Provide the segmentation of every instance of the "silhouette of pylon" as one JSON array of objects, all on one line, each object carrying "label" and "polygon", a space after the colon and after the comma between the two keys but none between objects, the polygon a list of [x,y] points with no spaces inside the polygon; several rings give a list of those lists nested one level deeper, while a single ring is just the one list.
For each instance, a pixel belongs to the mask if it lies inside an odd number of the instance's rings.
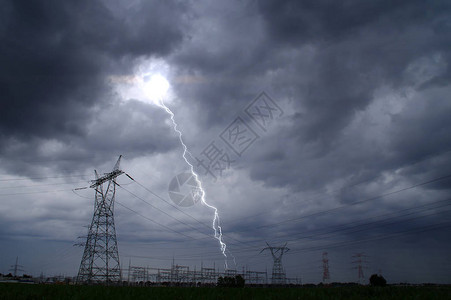
[{"label": "silhouette of pylon", "polygon": [[369,257],[363,253],[357,253],[352,256],[352,257],[356,259],[356,260],[351,263],[356,264],[358,266],[353,268],[358,270],[358,283],[361,284],[365,284],[365,278],[363,270],[367,268],[367,267],[363,264],[368,262],[364,260],[365,257]]},{"label": "silhouette of pylon", "polygon": [[280,285],[281,284],[286,284],[286,275],[282,265],[282,260],[283,254],[290,250],[286,246],[287,244],[281,247],[274,247],[270,246],[267,242],[268,247],[262,249],[260,253],[261,253],[265,250],[269,249],[271,252],[273,259],[274,263],[273,267],[271,283],[274,284]]},{"label": "silhouette of pylon", "polygon": [[327,252],[323,252],[322,256],[323,268],[323,283],[325,284],[329,283],[330,277],[329,269],[329,265],[328,262],[329,262],[328,258],[328,254]]},{"label": "silhouette of pylon", "polygon": [[92,220],[85,243],[85,247],[80,266],[77,278],[77,283],[107,283],[105,284],[117,283],[121,281],[121,273],[115,227],[114,222],[114,204],[116,189],[116,177],[124,173],[119,168],[121,157],[120,155],[112,172],[104,174],[101,178],[95,170],[96,179],[92,181],[91,188],[95,188],[95,199],[94,212]]}]

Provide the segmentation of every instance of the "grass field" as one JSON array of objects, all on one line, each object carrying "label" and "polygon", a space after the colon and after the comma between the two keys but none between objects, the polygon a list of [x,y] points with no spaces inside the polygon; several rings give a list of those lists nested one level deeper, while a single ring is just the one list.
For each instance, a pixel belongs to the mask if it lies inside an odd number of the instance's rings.
[{"label": "grass field", "polygon": [[194,288],[174,287],[118,287],[94,286],[48,285],[37,285],[6,283],[0,283],[0,299],[93,299],[97,300],[104,299],[451,299],[451,287],[389,287],[378,288],[361,286],[349,287],[315,287],[293,288],[225,288],[203,287]]}]

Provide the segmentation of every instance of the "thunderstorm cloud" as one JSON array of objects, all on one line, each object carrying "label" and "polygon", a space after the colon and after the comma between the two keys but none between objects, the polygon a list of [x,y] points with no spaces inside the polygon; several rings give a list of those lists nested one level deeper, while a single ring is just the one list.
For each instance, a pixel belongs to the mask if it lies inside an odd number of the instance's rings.
[{"label": "thunderstorm cloud", "polygon": [[[27,274],[66,274],[73,277],[78,270],[83,249],[72,246],[82,241],[93,214],[93,189],[75,190],[89,185],[95,170],[109,172],[120,154],[124,155],[122,168],[148,191],[122,175],[119,180],[115,217],[121,262],[144,266],[168,267],[173,258],[181,265],[222,265],[223,259],[210,227],[212,211],[199,203],[179,210],[154,195],[170,201],[167,184],[178,174],[187,171],[181,147],[166,112],[134,91],[135,77],[145,71],[166,77],[170,84],[166,103],[174,112],[196,168],[206,188],[207,200],[219,209],[229,256],[236,258],[236,266],[229,260],[231,267],[262,271],[273,268],[269,253],[258,254],[267,244],[282,245],[288,242],[289,251],[283,258],[288,277],[316,283],[321,281],[321,254],[328,251],[332,281],[357,281],[357,273],[351,263],[353,253],[366,252],[368,276],[381,270],[389,282],[449,282],[449,249],[451,189],[451,4],[447,1],[223,1],[24,1],[2,0],[0,8],[0,222],[0,273],[6,273],[17,255]],[[260,106],[260,119],[252,118],[263,91],[273,110]],[[233,130],[240,121],[249,134],[238,139]],[[214,153],[218,164],[205,165]],[[167,217],[147,204],[151,203],[172,217]]]}]

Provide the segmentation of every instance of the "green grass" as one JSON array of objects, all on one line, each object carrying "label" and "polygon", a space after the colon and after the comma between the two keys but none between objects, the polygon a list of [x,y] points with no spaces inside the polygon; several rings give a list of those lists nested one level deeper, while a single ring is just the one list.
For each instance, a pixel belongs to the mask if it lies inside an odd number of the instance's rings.
[{"label": "green grass", "polygon": [[451,287],[386,287],[382,288],[364,287],[316,287],[294,288],[225,288],[203,287],[195,288],[173,287],[124,287],[90,286],[48,285],[37,285],[5,283],[0,283],[0,299],[93,299],[97,300],[108,299],[231,299],[349,299],[451,299]]}]

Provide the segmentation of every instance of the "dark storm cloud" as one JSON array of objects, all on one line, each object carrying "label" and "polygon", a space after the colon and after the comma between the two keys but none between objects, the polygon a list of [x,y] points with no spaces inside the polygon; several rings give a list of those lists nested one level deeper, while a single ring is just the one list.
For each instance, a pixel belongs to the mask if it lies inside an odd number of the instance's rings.
[{"label": "dark storm cloud", "polygon": [[[371,249],[390,266],[397,258],[383,255],[392,244],[398,247],[396,255],[407,252],[413,247],[425,253],[425,235],[445,249],[450,248],[444,237],[448,230],[434,231],[368,244],[364,240],[438,224],[449,220],[449,208],[433,203],[447,199],[450,186],[449,178],[384,197],[384,194],[449,174],[451,148],[449,91],[451,34],[450,5],[444,1],[380,1],[374,2],[290,1],[165,2],[131,1],[25,2],[4,0],[0,10],[0,115],[0,160],[2,172],[17,175],[82,174],[87,169],[109,171],[118,154],[124,154],[131,175],[162,197],[167,197],[168,181],[187,166],[180,156],[182,149],[165,113],[160,107],[125,98],[129,95],[112,93],[111,81],[127,77],[143,57],[156,57],[168,65],[168,76],[176,99],[168,100],[191,151],[195,156],[238,115],[243,116],[245,106],[264,89],[283,108],[284,114],[265,132],[255,127],[261,138],[237,160],[230,173],[214,182],[204,176],[208,202],[218,207],[228,248],[236,257],[240,268],[252,255],[251,269],[261,269],[272,260],[258,253],[267,241],[277,244],[289,243],[291,255],[284,258],[292,276],[303,275],[306,266],[319,273],[316,261],[330,246],[331,257],[339,257],[345,270],[353,247]],[[85,176],[60,193],[45,191],[70,183],[65,179],[45,180],[42,187],[32,180],[19,183],[4,181],[1,188],[5,198],[23,184],[30,194],[19,194],[3,204],[0,237],[11,244],[13,240],[31,236],[41,239],[71,240],[84,233],[81,227],[91,221],[93,190],[82,190],[78,198],[70,189],[85,186],[89,176]],[[166,230],[171,228],[196,238],[213,232],[200,225],[200,233],[186,224],[199,225],[160,201],[123,176],[119,183],[184,222],[180,222],[156,211],[122,189],[117,196],[118,202],[138,212],[142,218],[124,207],[117,206],[116,223],[121,256],[138,253],[170,260],[178,255],[211,262],[212,255],[220,256],[215,239],[193,240]],[[207,225],[211,224],[211,210],[199,204],[185,210]],[[407,266],[425,254],[404,260]],[[79,266],[81,250],[72,261]],[[167,228],[151,223],[148,219],[162,223]],[[155,266],[155,259],[141,264]],[[412,211],[401,210],[420,207]]]},{"label": "dark storm cloud", "polygon": [[267,22],[268,31],[275,39],[288,44],[296,44],[314,41],[335,42],[357,34],[363,29],[368,29],[381,21],[391,19],[398,27],[382,27],[383,30],[390,28],[395,30],[413,24],[417,25],[424,21],[439,17],[445,7],[449,9],[449,5],[442,1],[376,1],[369,3],[365,3],[357,1],[347,1],[342,3],[327,1],[287,1],[279,2],[271,0],[259,1],[260,11]]},{"label": "dark storm cloud", "polygon": [[392,132],[391,143],[393,151],[403,158],[403,164],[409,165],[451,150],[451,140],[449,136],[450,125],[449,116],[451,109],[451,104],[447,95],[450,89],[443,91],[433,91],[424,95],[427,97],[427,101],[421,101],[424,99],[414,99],[408,111],[406,111],[401,115],[397,115],[393,116],[394,131]]},{"label": "dark storm cloud", "polygon": [[[194,74],[206,80],[177,88],[180,95],[199,105],[201,113],[199,117],[207,127],[213,124],[220,126],[231,120],[237,112],[261,90],[269,90],[277,93],[275,97],[292,99],[295,103],[294,110],[301,111],[288,130],[296,142],[278,139],[280,143],[290,144],[287,151],[293,152],[290,159],[282,160],[279,173],[268,167],[265,158],[269,153],[262,153],[261,164],[252,163],[252,176],[277,186],[290,183],[300,171],[292,166],[299,166],[299,155],[306,152],[306,145],[316,157],[333,156],[345,164],[353,164],[360,167],[363,177],[376,176],[358,164],[363,161],[371,165],[379,158],[389,153],[392,149],[382,147],[378,150],[354,141],[340,153],[334,152],[338,138],[343,144],[342,131],[355,117],[357,112],[367,109],[374,100],[375,92],[382,87],[388,87],[397,92],[404,88],[424,89],[446,84],[449,71],[449,22],[450,6],[444,2],[378,2],[367,4],[352,1],[344,4],[316,1],[262,1],[255,5],[243,5],[240,10],[221,14],[210,10],[211,15],[197,26],[206,26],[211,22],[224,28],[223,35],[204,40],[200,39],[191,45],[189,41],[173,59],[183,73]],[[408,66],[420,59],[434,55],[442,56],[443,71],[431,76],[416,87],[406,75]],[[377,163],[380,168],[396,168],[404,163],[391,160]],[[330,176],[343,176],[342,171],[360,172],[360,170],[337,165],[337,169]],[[361,158],[355,163],[346,152],[351,152]],[[368,155],[356,153],[358,149],[350,147],[363,147]],[[427,131],[417,132],[416,141],[420,140]],[[393,122],[398,132],[405,130],[399,123]],[[274,145],[266,145],[269,152],[277,150]],[[324,177],[324,169],[318,169],[318,177]],[[440,126],[447,128],[451,125],[444,120]],[[261,12],[261,19],[257,22],[256,11]],[[294,181],[292,186],[300,189],[299,182]],[[206,42],[212,42],[211,47],[202,47]],[[443,145],[435,150],[442,151]]]},{"label": "dark storm cloud", "polygon": [[408,1],[394,3],[387,1],[374,2],[370,4],[350,1],[345,4],[313,1],[287,1],[280,3],[273,1],[262,1],[260,7],[273,44],[282,43],[290,47],[298,47],[305,44],[310,44],[318,48],[311,73],[311,80],[307,82],[308,94],[304,97],[303,104],[308,110],[307,119],[303,125],[308,139],[319,139],[325,142],[329,140],[347,124],[356,111],[363,109],[371,102],[374,90],[382,85],[388,85],[396,88],[403,84],[403,72],[410,62],[425,55],[429,55],[439,52],[446,56],[450,38],[436,29],[444,28],[443,21],[449,18],[450,6],[444,2]]},{"label": "dark storm cloud", "polygon": [[[147,2],[141,6],[130,5],[126,13],[112,2],[106,2],[109,7],[98,1],[77,1],[73,2],[51,1],[2,1],[2,20],[0,24],[0,92],[1,102],[0,135],[0,153],[6,154],[13,144],[27,144],[32,152],[31,144],[40,144],[41,140],[54,139],[70,144],[74,138],[82,138],[96,129],[88,130],[87,126],[101,108],[108,108],[114,98],[107,85],[106,76],[126,74],[132,69],[134,58],[166,55],[182,41],[183,4],[168,1],[152,3]],[[110,150],[123,149],[122,145],[110,143]],[[129,146],[132,142],[129,135],[122,143]],[[118,122],[122,118],[116,112],[115,117]]]},{"label": "dark storm cloud", "polygon": [[[318,186],[340,176],[364,176],[360,180],[377,177],[383,170],[394,170],[431,156],[440,155],[449,150],[450,137],[445,133],[451,131],[451,122],[444,116],[449,114],[448,91],[439,88],[449,84],[449,45],[451,41],[449,28],[450,6],[444,2],[406,2],[394,5],[390,3],[337,5],[291,1],[282,3],[265,2],[260,6],[270,38],[268,44],[295,49],[305,45],[312,45],[316,50],[309,69],[303,69],[301,65],[292,72],[288,71],[277,83],[280,91],[292,89],[293,78],[298,78],[295,96],[303,113],[297,120],[292,131],[298,142],[292,145],[297,151],[288,159],[284,160],[278,173],[283,179],[274,175],[274,168],[265,171],[265,165],[254,164],[251,173],[253,177],[278,186],[289,183],[296,189]],[[358,112],[366,109],[374,102],[376,90],[386,86],[395,91],[411,88],[419,92],[418,98],[406,108],[406,114],[393,115],[390,131],[384,139],[394,141],[388,147],[383,143],[368,144],[366,140],[348,140],[342,135],[344,130],[356,116]],[[428,67],[410,68],[426,57],[431,57],[440,55],[440,72],[428,74]],[[323,162],[313,170],[310,162],[300,159],[310,148]],[[409,78],[409,71],[426,77],[422,83],[414,83]],[[294,60],[279,68],[289,70],[288,65],[298,63]],[[414,115],[408,112],[422,106]],[[368,126],[361,129],[362,136],[371,134],[364,134]],[[446,167],[436,173],[446,173]],[[435,65],[432,60],[424,65]],[[305,73],[309,73],[309,79],[305,80]],[[271,150],[275,146],[267,145]],[[295,165],[299,168],[288,167]]]},{"label": "dark storm cloud", "polygon": [[127,160],[134,157],[148,155],[152,153],[163,153],[178,146],[177,140],[173,138],[172,129],[165,124],[166,115],[158,108],[135,100],[130,100],[124,103],[116,103],[98,110],[93,118],[84,124],[90,130],[81,136],[73,136],[69,139],[54,137],[50,139],[45,139],[33,137],[23,141],[11,138],[3,149],[3,157],[8,158],[20,158],[19,160],[5,159],[2,166],[7,170],[15,173],[22,174],[27,171],[35,176],[40,173],[40,168],[53,166],[58,172],[77,172],[95,165],[99,166],[106,161],[114,162],[119,154],[123,154]]},{"label": "dark storm cloud", "polygon": [[[222,130],[262,90],[269,92],[285,110],[285,114],[238,162],[238,168],[246,170],[255,183],[261,182],[268,187],[283,188],[297,197],[289,206],[277,200],[267,209],[272,212],[250,219],[246,217],[225,228],[236,237],[263,245],[265,239],[282,243],[290,238],[290,232],[300,237],[317,228],[326,231],[360,220],[360,225],[368,218],[428,202],[444,200],[450,180],[443,180],[388,197],[377,198],[354,208],[351,204],[448,174],[450,159],[449,150],[451,123],[446,117],[451,111],[449,104],[449,46],[451,42],[450,5],[444,1],[357,2],[333,3],[329,1],[260,1],[250,5],[233,4],[241,10],[219,12],[210,9],[190,30],[204,34],[187,41],[171,58],[181,76],[190,75],[199,80],[176,87],[178,95],[197,105],[199,123],[206,128],[216,127]],[[398,219],[392,224],[382,218],[370,225],[326,236],[299,240],[292,248],[300,248],[317,243],[320,249],[327,249],[327,244],[352,242],[370,237],[390,236],[397,232],[413,230],[449,220],[449,211],[440,214],[438,209],[432,216],[408,220]],[[323,216],[301,219],[296,217],[338,206],[345,208]],[[442,234],[430,231],[431,238],[437,240]],[[277,226],[277,220],[291,220]],[[220,36],[214,28],[218,28],[223,28]],[[379,249],[377,239],[373,248]],[[269,227],[255,228],[263,224]]]}]

